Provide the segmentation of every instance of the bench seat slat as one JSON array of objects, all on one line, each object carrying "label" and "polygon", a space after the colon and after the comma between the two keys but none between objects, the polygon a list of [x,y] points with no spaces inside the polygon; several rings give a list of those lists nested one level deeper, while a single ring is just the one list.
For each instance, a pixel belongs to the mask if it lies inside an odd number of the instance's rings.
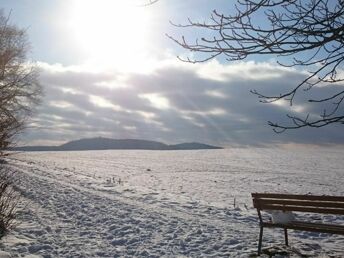
[{"label": "bench seat slat", "polygon": [[277,204],[275,205],[271,204],[264,204],[257,207],[255,207],[261,210],[273,210],[290,211],[309,212],[315,213],[332,214],[340,215],[344,215],[344,208],[325,208],[319,207],[321,208],[313,207],[309,207],[290,205],[285,205]]},{"label": "bench seat slat", "polygon": [[299,230],[317,232],[324,233],[328,233],[344,235],[344,226],[340,225],[326,224],[318,223],[298,222],[295,221],[290,223],[285,224],[281,224],[269,222],[264,222],[263,225],[264,227],[279,228],[283,228]]},{"label": "bench seat slat", "polygon": [[344,202],[344,196],[336,196],[316,195],[307,195],[287,194],[267,193],[253,193],[251,194],[253,198],[257,197],[258,198],[269,198],[286,199],[305,200],[309,200],[328,201],[333,201]]},{"label": "bench seat slat", "polygon": [[318,222],[314,222],[298,221],[292,221],[292,223],[290,224],[297,225],[301,225],[315,227],[326,227],[336,229],[344,230],[344,225],[334,224],[329,224]]},{"label": "bench seat slat", "polygon": [[291,205],[300,206],[319,207],[338,208],[343,208],[344,210],[344,202],[332,201],[322,201],[302,200],[290,200],[276,199],[272,199],[258,198],[260,199],[255,199],[253,200],[255,205],[256,206],[268,204],[278,204]]}]

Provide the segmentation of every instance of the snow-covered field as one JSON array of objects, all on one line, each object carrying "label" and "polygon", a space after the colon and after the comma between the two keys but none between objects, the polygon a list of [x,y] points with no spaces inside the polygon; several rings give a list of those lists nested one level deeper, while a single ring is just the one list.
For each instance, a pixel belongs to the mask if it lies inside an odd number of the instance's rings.
[{"label": "snow-covered field", "polygon": [[[236,148],[234,149],[191,151],[106,151],[20,153],[11,157],[10,166],[20,179],[19,188],[25,198],[22,205],[26,207],[19,214],[20,225],[2,240],[1,249],[15,257],[191,257],[248,257],[256,254],[259,229],[256,211],[252,207],[251,192],[282,192],[306,194],[344,195],[344,150],[327,148],[297,149]],[[306,232],[290,231],[290,242],[292,249],[286,250],[294,257],[298,257],[298,253],[311,256],[332,257],[344,257],[344,237]],[[282,230],[276,229],[267,229],[264,233],[263,248],[271,247],[284,249]],[[344,223],[344,218],[326,215],[317,217],[325,221]]]}]

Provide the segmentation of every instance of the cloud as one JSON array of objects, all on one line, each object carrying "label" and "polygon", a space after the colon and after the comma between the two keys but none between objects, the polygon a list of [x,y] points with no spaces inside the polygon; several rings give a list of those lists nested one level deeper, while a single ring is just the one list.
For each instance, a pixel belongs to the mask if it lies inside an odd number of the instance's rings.
[{"label": "cloud", "polygon": [[[101,136],[117,138],[142,138],[174,143],[185,141],[197,141],[228,146],[237,145],[259,145],[289,143],[314,143],[319,144],[344,143],[341,126],[333,126],[321,129],[305,129],[286,132],[282,134],[273,133],[272,128],[267,125],[267,121],[289,123],[285,115],[315,113],[319,111],[307,102],[305,92],[297,95],[295,104],[291,108],[287,102],[264,104],[248,91],[255,89],[267,94],[278,94],[290,89],[303,79],[305,74],[296,70],[277,66],[267,62],[241,62],[228,65],[221,64],[216,61],[194,65],[164,60],[160,67],[146,73],[125,73],[117,71],[98,71],[85,67],[66,67],[58,64],[52,65],[40,62],[41,74],[41,81],[45,88],[45,97],[33,121],[34,128],[29,130],[23,138],[28,144],[41,143],[60,143],[77,138]],[[323,86],[309,93],[316,98],[332,91]]]}]

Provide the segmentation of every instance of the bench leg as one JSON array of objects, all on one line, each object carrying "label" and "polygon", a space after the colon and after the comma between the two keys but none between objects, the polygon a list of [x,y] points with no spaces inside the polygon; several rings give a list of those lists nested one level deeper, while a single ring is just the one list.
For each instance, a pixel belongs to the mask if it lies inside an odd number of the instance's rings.
[{"label": "bench leg", "polygon": [[285,241],[285,245],[288,246],[289,245],[288,242],[288,237],[287,228],[284,228]]},{"label": "bench leg", "polygon": [[262,243],[263,231],[263,226],[261,226],[260,229],[259,239],[258,248],[258,256],[260,256],[261,252]]}]

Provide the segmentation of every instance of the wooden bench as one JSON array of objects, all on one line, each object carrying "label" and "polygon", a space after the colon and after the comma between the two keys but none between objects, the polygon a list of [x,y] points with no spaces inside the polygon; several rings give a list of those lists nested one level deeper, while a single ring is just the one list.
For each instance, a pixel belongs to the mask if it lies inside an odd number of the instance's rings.
[{"label": "wooden bench", "polygon": [[252,193],[253,205],[258,211],[260,230],[258,248],[258,255],[262,254],[261,253],[263,230],[264,227],[271,228],[280,228],[284,229],[285,243],[288,247],[288,236],[287,229],[318,232],[344,235],[344,225],[332,224],[326,224],[317,222],[297,220],[297,219],[284,223],[278,223],[274,222],[270,219],[267,220],[263,218],[261,211],[283,211],[325,214],[344,215],[344,196],[326,196],[304,195],[286,194],[264,193]]}]

